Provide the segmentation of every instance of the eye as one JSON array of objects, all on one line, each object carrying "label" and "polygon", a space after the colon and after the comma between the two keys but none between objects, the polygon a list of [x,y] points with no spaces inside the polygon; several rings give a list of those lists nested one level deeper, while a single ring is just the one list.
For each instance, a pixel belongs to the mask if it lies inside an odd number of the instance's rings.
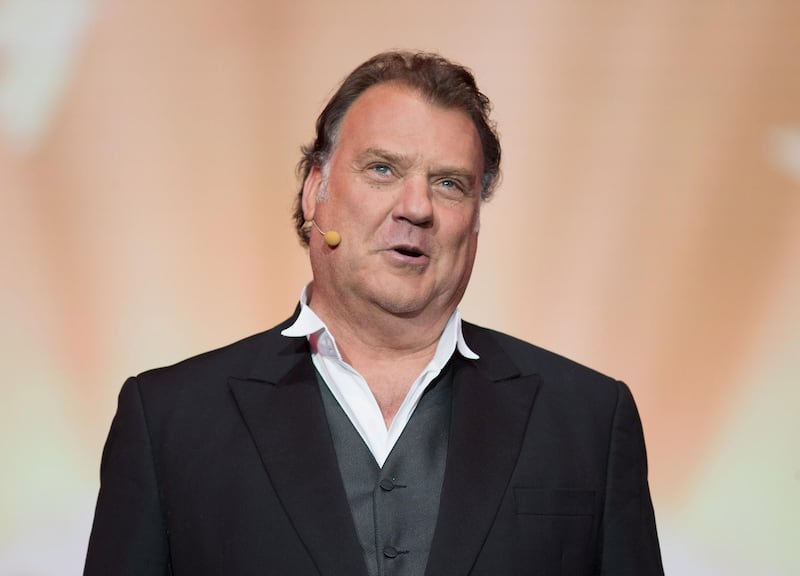
[{"label": "eye", "polygon": [[460,180],[452,178],[443,178],[435,182],[436,187],[442,191],[450,195],[459,195],[464,194],[466,189],[464,185]]},{"label": "eye", "polygon": [[377,163],[370,166],[370,170],[371,170],[377,174],[383,176],[388,176],[392,174],[392,168],[386,164],[381,163]]}]

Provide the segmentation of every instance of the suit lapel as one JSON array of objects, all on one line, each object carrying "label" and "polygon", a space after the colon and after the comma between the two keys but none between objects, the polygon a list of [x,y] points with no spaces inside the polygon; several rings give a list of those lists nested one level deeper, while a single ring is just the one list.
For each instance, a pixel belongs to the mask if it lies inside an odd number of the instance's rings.
[{"label": "suit lapel", "polygon": [[[254,440],[269,478],[290,519],[322,575],[341,575],[366,576],[366,568],[354,526],[318,388],[318,384],[305,339],[288,339],[280,337],[272,346],[266,345],[262,357],[248,378],[231,378],[230,385],[242,415]],[[283,346],[276,354],[276,346]]]},{"label": "suit lapel", "polygon": [[486,333],[465,325],[465,334],[469,343],[482,358],[475,362],[454,356],[454,379],[451,427],[445,476],[442,489],[439,514],[426,570],[427,575],[436,576],[468,574],[489,531],[517,461],[539,381],[536,375],[520,376],[514,364],[505,352]]}]

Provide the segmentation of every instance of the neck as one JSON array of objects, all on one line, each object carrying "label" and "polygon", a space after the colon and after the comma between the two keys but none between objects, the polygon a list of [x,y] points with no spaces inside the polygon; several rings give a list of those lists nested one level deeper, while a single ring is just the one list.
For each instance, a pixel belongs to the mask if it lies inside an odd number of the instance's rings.
[{"label": "neck", "polygon": [[443,310],[438,313],[427,311],[411,316],[398,316],[375,306],[353,311],[350,307],[341,305],[331,306],[321,293],[309,297],[309,304],[317,315],[323,320],[336,339],[337,345],[344,359],[357,370],[361,371],[376,363],[394,362],[420,364],[420,371],[433,358],[441,335],[447,322],[452,314],[453,310]]},{"label": "neck", "polygon": [[398,316],[376,306],[350,306],[338,299],[332,307],[321,291],[309,299],[309,303],[315,312],[325,323],[336,339],[337,346],[344,360],[365,379],[382,413],[386,426],[389,427],[414,381],[434,357],[443,330],[453,310],[442,310],[439,315],[427,310],[413,316]]}]

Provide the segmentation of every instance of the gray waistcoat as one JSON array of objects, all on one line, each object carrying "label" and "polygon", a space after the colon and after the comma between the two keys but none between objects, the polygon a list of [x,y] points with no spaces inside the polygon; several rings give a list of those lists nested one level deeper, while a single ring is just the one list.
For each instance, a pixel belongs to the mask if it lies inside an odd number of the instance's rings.
[{"label": "gray waistcoat", "polygon": [[373,456],[325,384],[319,377],[323,401],[342,477],[370,576],[419,576],[424,573],[438,513],[447,450],[452,396],[452,375],[449,365],[424,393],[411,418],[383,466],[379,468]]}]

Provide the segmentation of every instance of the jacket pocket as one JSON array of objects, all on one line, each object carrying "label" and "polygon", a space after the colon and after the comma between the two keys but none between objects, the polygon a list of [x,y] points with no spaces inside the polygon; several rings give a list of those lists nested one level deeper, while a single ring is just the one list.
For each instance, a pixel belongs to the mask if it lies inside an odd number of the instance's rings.
[{"label": "jacket pocket", "polygon": [[546,489],[515,487],[514,491],[515,505],[517,514],[558,517],[590,517],[595,514],[596,502],[596,492],[592,490]]}]

